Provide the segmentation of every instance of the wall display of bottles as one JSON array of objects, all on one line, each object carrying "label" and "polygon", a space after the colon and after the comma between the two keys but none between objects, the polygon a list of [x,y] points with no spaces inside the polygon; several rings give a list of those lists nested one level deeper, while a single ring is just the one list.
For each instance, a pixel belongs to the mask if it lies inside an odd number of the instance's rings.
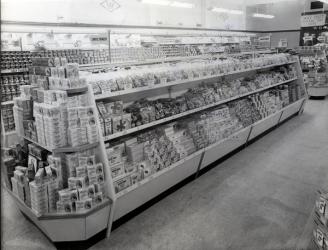
[{"label": "wall display of bottles", "polygon": [[19,72],[19,69],[24,69],[28,68],[31,64],[31,53],[28,51],[2,51],[0,56],[1,60],[1,70],[5,70],[16,69],[17,72]]},{"label": "wall display of bottles", "polygon": [[29,84],[29,78],[28,74],[24,73],[26,74],[12,74],[2,75],[0,80],[1,88],[1,92],[2,102],[11,101],[15,97],[19,96],[20,94],[20,86]]},{"label": "wall display of bottles", "polygon": [[313,235],[313,240],[315,243],[318,249],[323,250],[328,248],[328,192],[323,190],[319,190],[321,191],[318,191],[317,198],[315,204],[314,222]]},{"label": "wall display of bottles", "polygon": [[3,125],[2,128],[2,132],[4,141],[8,141],[4,138],[10,135],[7,133],[15,131],[15,126],[12,107],[13,107],[13,99],[20,95],[20,86],[27,84],[29,84],[28,68],[31,64],[31,53],[28,51],[2,51],[0,56],[1,64],[1,76],[0,80],[1,90],[1,105],[2,113],[1,120]]},{"label": "wall display of bottles", "polygon": [[36,57],[48,57],[52,58],[55,57],[66,58],[67,62],[70,63],[77,63],[81,65],[86,64],[104,63],[110,61],[109,54],[109,50],[107,49],[67,49],[63,50],[53,50],[33,51],[31,56]]}]

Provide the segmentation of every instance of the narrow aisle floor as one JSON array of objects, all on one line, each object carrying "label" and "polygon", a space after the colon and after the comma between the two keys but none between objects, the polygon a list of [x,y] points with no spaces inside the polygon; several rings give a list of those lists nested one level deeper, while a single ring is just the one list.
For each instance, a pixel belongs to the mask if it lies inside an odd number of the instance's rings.
[{"label": "narrow aisle floor", "polygon": [[[310,245],[312,225],[312,215],[316,189],[328,185],[328,100],[308,100],[303,115],[295,117],[219,165],[154,205],[112,232],[110,239],[103,240],[90,249],[122,249],[126,250],[185,249],[206,250],[223,249],[236,250],[240,249],[249,250],[311,249]],[[2,218],[4,249],[55,249],[48,240],[20,214],[8,195],[4,193]]]}]

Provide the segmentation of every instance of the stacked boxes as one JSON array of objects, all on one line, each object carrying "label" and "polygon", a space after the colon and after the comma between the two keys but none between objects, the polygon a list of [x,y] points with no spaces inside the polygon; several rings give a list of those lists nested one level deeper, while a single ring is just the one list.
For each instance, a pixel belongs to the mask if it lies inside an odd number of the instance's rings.
[{"label": "stacked boxes", "polygon": [[131,128],[131,114],[123,112],[123,102],[121,101],[115,101],[117,102],[112,102],[108,103],[98,102],[97,105],[98,110],[99,114],[100,124],[102,131],[103,135],[108,135],[126,130],[130,128]]}]

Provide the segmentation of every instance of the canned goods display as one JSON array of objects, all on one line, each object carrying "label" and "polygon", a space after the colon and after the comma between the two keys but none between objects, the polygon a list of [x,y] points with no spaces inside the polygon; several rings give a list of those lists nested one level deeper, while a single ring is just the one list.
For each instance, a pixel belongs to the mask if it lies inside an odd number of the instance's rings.
[{"label": "canned goods display", "polygon": [[64,50],[51,50],[32,52],[32,57],[64,57],[66,58],[68,63],[77,63],[81,65],[84,64],[102,63],[109,62],[110,60],[109,55],[109,51],[108,49],[90,50],[82,49],[84,50],[78,49],[68,49]]},{"label": "canned goods display", "polygon": [[31,52],[27,51],[2,51],[1,54],[0,61],[1,59],[1,70],[12,69],[28,68],[31,64]]},{"label": "canned goods display", "polygon": [[17,74],[13,75],[9,74],[11,75],[2,75],[0,79],[1,89],[2,102],[9,101],[13,100],[13,98],[19,96],[20,92],[19,88],[21,85],[25,85],[29,84],[29,78],[28,74]]}]

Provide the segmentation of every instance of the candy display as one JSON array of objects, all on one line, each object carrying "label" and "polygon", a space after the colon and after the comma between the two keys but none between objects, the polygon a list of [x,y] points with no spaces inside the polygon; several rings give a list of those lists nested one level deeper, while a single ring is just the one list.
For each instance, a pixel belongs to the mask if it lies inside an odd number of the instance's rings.
[{"label": "candy display", "polygon": [[110,102],[96,102],[100,116],[100,123],[104,135],[109,135],[158,120],[214,103],[236,96],[248,93],[255,90],[273,85],[287,80],[296,78],[296,72],[294,66],[284,66],[268,72],[259,73],[251,77],[238,78],[230,81],[224,80],[208,84],[203,84],[197,87],[189,89],[187,92],[175,98],[162,98],[154,100],[141,99],[129,105],[124,105],[122,101]]},{"label": "candy display", "polygon": [[87,77],[87,81],[92,85],[95,94],[105,93],[147,86],[152,86],[158,84],[163,84],[176,81],[185,80],[190,80],[218,75],[222,74],[265,66],[286,63],[292,58],[285,54],[276,54],[278,55],[262,56],[249,59],[241,60],[230,58],[223,60],[202,59],[190,61],[184,61],[176,63],[169,63],[157,65],[132,67],[131,69],[126,70],[112,71],[107,73],[93,74]]}]

